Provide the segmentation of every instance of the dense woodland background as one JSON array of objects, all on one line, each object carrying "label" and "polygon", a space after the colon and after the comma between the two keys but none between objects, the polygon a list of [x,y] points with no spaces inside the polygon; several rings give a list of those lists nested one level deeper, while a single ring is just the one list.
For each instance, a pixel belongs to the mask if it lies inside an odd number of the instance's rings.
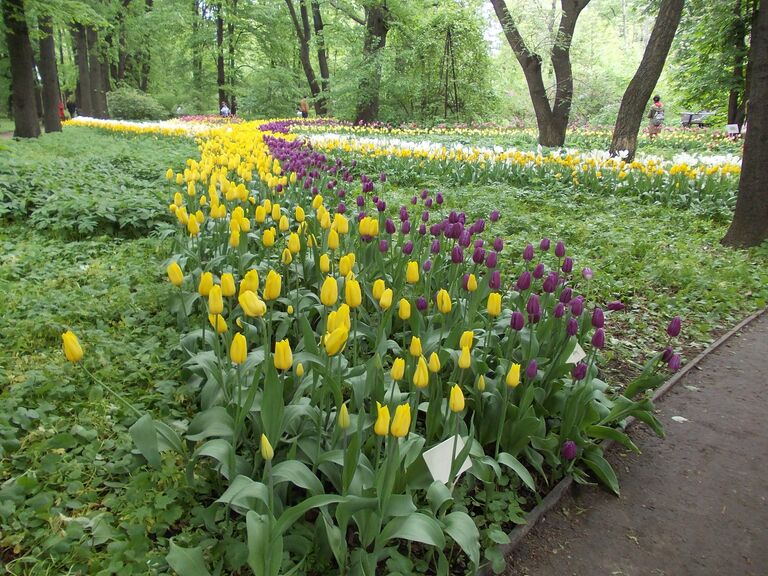
[{"label": "dense woodland background", "polygon": [[[3,4],[23,4],[38,76],[45,62],[43,42],[52,40],[62,98],[73,101],[85,115],[108,116],[107,93],[137,101],[141,96],[119,89],[136,89],[151,95],[159,105],[153,115],[212,113],[226,100],[240,115],[264,117],[294,116],[299,98],[307,95],[316,114],[351,120],[425,123],[487,121],[533,124],[533,109],[523,72],[508,43],[490,2],[480,0],[29,0],[3,0]],[[673,45],[656,89],[663,97],[671,117],[684,110],[716,110],[716,124],[743,118],[750,30],[756,2],[752,0],[687,1]],[[576,23],[570,54],[574,82],[570,121],[583,124],[614,124],[621,98],[640,61],[662,3],[656,0],[594,0],[587,2]],[[562,8],[557,0],[526,0],[509,4],[510,11],[530,51],[546,55],[553,50]],[[11,116],[10,63],[6,33],[0,35],[0,114]],[[555,85],[552,64],[545,56],[542,65],[544,84],[552,97]]]}]

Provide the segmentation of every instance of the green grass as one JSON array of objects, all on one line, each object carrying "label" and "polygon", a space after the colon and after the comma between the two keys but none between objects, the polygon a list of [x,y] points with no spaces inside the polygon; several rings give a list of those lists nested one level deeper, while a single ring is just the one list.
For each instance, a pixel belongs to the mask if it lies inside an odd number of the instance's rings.
[{"label": "green grass", "polygon": [[[159,236],[131,238],[123,226],[99,221],[94,233],[79,232],[76,227],[32,226],[34,210],[26,215],[6,214],[0,234],[0,334],[4,335],[0,355],[0,568],[11,574],[154,574],[168,571],[164,558],[171,538],[202,533],[221,508],[196,499],[197,495],[185,485],[180,464],[166,457],[160,470],[148,470],[134,450],[128,430],[135,418],[101,385],[79,367],[67,364],[60,349],[60,332],[72,328],[84,342],[85,363],[97,379],[162,420],[184,426],[192,393],[175,350],[180,335],[166,305],[172,291],[164,276],[163,262],[169,248]],[[521,270],[521,252],[528,240],[536,245],[542,236],[564,240],[578,270],[585,265],[596,270],[590,300],[603,303],[620,298],[628,310],[609,314],[606,362],[615,384],[647,353],[664,345],[666,323],[676,314],[683,316],[687,357],[768,300],[768,248],[734,252],[718,245],[726,227],[681,211],[633,203],[630,199],[564,192],[557,189],[519,189],[506,186],[480,186],[446,189],[433,181],[428,188],[445,191],[446,209],[457,208],[481,217],[498,207],[504,216],[490,230],[504,237],[504,277],[507,284]],[[152,188],[158,193],[154,218],[165,220],[162,175],[168,165],[178,166],[195,151],[189,141],[121,137],[80,129],[45,137],[35,142],[13,142],[4,157],[18,167],[47,166],[46,177],[51,194],[80,187],[80,197],[131,198]],[[84,200],[58,216],[71,223],[86,215],[90,205]],[[390,207],[411,196],[413,188],[386,188]],[[229,535],[218,533],[217,553],[238,549]],[[219,516],[216,526],[228,525]]]}]

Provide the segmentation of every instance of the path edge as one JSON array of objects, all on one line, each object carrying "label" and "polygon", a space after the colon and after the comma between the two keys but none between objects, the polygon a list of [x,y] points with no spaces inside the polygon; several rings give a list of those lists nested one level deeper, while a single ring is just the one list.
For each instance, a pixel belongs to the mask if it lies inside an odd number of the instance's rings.
[{"label": "path edge", "polygon": [[[540,503],[526,515],[526,524],[516,526],[512,531],[508,533],[509,543],[502,545],[498,545],[498,549],[506,556],[510,555],[522,542],[543,516],[553,508],[570,492],[574,482],[572,476],[566,476],[548,493]],[[653,403],[662,398],[684,378],[688,373],[708,356],[741,331],[768,311],[768,306],[747,317],[711,344],[655,391],[652,397]],[[489,564],[478,570],[477,576],[491,576],[493,572]],[[607,450],[615,443],[609,440],[602,443],[603,450]],[[634,424],[635,418],[631,417],[627,419],[625,430]]]}]

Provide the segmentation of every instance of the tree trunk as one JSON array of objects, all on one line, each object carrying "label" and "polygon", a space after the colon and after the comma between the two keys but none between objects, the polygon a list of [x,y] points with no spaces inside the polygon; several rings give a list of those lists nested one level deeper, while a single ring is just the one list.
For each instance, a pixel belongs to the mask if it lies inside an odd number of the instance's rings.
[{"label": "tree trunk", "polygon": [[749,96],[749,105],[748,128],[745,141],[739,189],[734,218],[728,231],[722,241],[727,246],[745,247],[758,246],[768,238],[768,172],[764,169],[768,164],[768,7],[765,0],[759,0],[758,13],[751,32],[752,75]]},{"label": "tree trunk", "polygon": [[90,81],[90,76],[88,58],[88,46],[85,28],[80,24],[75,24],[72,30],[73,42],[73,46],[78,69],[77,100],[77,106],[79,114],[90,117],[94,116],[94,111],[92,99],[92,91]]},{"label": "tree trunk", "polygon": [[107,118],[108,116],[106,97],[106,87],[104,81],[104,76],[103,65],[100,56],[100,50],[97,31],[91,25],[86,28],[86,33],[89,55],[88,60],[91,91],[91,99],[94,116],[98,118]]},{"label": "tree trunk", "polygon": [[662,0],[658,15],[639,67],[629,84],[623,96],[613,134],[610,150],[612,155],[616,155],[621,151],[627,151],[627,160],[633,160],[636,150],[638,133],[645,114],[650,97],[662,71],[682,14],[684,0]]},{"label": "tree trunk", "polygon": [[366,28],[363,47],[364,67],[363,73],[359,86],[359,100],[357,105],[356,122],[375,122],[378,118],[380,100],[381,56],[385,47],[387,35],[389,30],[388,9],[386,4],[376,4],[366,7],[365,11],[366,15],[365,24]]},{"label": "tree trunk", "polygon": [[33,57],[24,10],[23,0],[3,0],[3,18],[6,29],[7,50],[9,54],[12,84],[12,93],[13,113],[15,125],[14,137],[35,138],[40,135],[40,129],[35,101],[35,87],[33,71]]},{"label": "tree trunk", "polygon": [[528,48],[506,6],[506,0],[490,0],[510,46],[523,70],[536,117],[539,134],[539,143],[544,146],[560,146],[564,144],[573,96],[573,80],[570,59],[570,48],[577,19],[590,0],[561,0],[561,16],[555,40],[550,57],[555,74],[556,86],[554,102],[550,103],[542,77],[542,57]]},{"label": "tree trunk", "polygon": [[321,14],[318,0],[311,0],[311,6],[313,18],[314,30],[316,38],[317,50],[317,54],[321,79],[321,92],[318,99],[318,102],[323,110],[327,113],[327,104],[330,82],[328,61],[324,33],[324,25]]},{"label": "tree trunk", "polygon": [[203,77],[202,54],[202,46],[198,37],[199,35],[200,21],[202,17],[201,10],[201,0],[193,0],[193,4],[194,18],[192,22],[192,36],[191,40],[192,62],[192,73],[193,77],[192,84],[195,96],[195,103],[198,109],[202,109]]},{"label": "tree trunk", "polygon": [[228,56],[228,61],[227,65],[229,74],[229,79],[228,83],[229,87],[230,106],[231,114],[236,114],[237,108],[237,103],[235,93],[236,74],[235,53],[235,20],[237,8],[237,0],[232,0],[231,6],[232,10],[228,15],[227,30]]},{"label": "tree trunk", "polygon": [[40,58],[40,72],[42,79],[42,93],[44,126],[46,132],[58,132],[62,130],[59,114],[59,105],[61,97],[59,88],[54,40],[50,14],[39,17],[40,38],[39,42]]},{"label": "tree trunk", "polygon": [[228,102],[227,96],[224,54],[224,24],[222,3],[217,4],[216,27],[217,64],[217,81],[219,104]]},{"label": "tree trunk", "polygon": [[293,2],[293,0],[285,0],[297,37],[299,44],[299,59],[306,77],[312,97],[315,102],[315,111],[318,116],[324,116],[327,111],[324,103],[318,97],[321,91],[321,89],[316,77],[310,58],[310,46],[311,32],[305,0],[300,0],[300,5],[301,23],[298,19]]},{"label": "tree trunk", "polygon": [[745,97],[744,88],[744,66],[747,50],[745,40],[745,24],[742,12],[742,4],[741,0],[736,0],[733,9],[733,42],[736,49],[734,57],[734,64],[732,73],[733,77],[733,84],[729,92],[727,123],[732,124],[740,124],[743,119],[743,105]]}]

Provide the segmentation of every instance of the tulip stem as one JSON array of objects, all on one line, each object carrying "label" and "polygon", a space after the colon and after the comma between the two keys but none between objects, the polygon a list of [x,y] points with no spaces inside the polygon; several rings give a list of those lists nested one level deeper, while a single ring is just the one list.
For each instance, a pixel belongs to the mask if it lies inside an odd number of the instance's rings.
[{"label": "tulip stem", "polygon": [[126,407],[136,415],[140,418],[144,415],[141,412],[119,393],[108,385],[98,378],[88,370],[83,363],[83,369],[90,378],[104,388],[111,394],[116,398]]},{"label": "tulip stem", "polygon": [[500,442],[505,422],[506,416],[508,397],[508,387],[504,385],[504,389],[502,405],[502,412],[497,433],[497,436],[494,457],[496,460],[498,457],[500,446]]}]

